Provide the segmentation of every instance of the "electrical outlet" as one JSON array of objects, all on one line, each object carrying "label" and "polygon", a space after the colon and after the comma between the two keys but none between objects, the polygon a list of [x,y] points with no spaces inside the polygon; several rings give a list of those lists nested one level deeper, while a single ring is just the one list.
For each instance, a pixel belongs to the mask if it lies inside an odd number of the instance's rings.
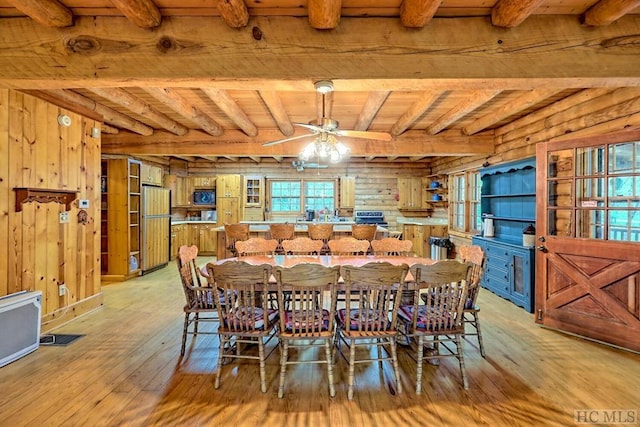
[{"label": "electrical outlet", "polygon": [[69,212],[61,212],[59,215],[59,221],[62,225],[63,224],[69,223]]},{"label": "electrical outlet", "polygon": [[64,296],[67,292],[68,289],[67,288],[66,284],[62,283],[64,284],[60,284],[58,288],[59,294],[59,296]]}]

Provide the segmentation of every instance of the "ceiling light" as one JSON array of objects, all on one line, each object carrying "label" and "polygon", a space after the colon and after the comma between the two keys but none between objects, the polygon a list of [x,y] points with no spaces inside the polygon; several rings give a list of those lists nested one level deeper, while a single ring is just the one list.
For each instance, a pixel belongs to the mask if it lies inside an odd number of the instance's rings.
[{"label": "ceiling light", "polygon": [[299,157],[302,161],[307,161],[313,158],[323,159],[327,160],[331,163],[337,163],[348,156],[349,150],[347,146],[337,140],[333,135],[327,134],[320,134],[314,141],[305,146]]},{"label": "ceiling light", "polygon": [[317,92],[322,94],[326,94],[327,93],[332,92],[334,87],[332,82],[328,80],[322,80],[321,81],[317,81],[314,85]]}]

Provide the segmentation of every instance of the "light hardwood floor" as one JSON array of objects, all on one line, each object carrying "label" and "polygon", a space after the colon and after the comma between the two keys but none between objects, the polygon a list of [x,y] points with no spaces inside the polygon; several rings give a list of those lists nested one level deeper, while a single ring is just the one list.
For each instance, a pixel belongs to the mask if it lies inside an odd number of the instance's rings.
[{"label": "light hardwood floor", "polygon": [[403,394],[392,395],[387,384],[391,384],[390,366],[385,365],[383,375],[375,365],[357,367],[354,401],[346,399],[347,364],[339,358],[335,369],[337,396],[329,399],[325,367],[317,365],[299,365],[288,369],[284,399],[278,399],[278,350],[267,361],[268,393],[260,393],[258,364],[250,361],[225,366],[220,390],[213,387],[218,341],[212,336],[204,336],[188,347],[183,361],[179,357],[184,300],[175,265],[171,263],[166,268],[133,280],[103,287],[105,306],[53,332],[87,334],[67,347],[40,347],[36,352],[0,369],[0,426],[112,426],[116,425],[209,426],[388,426],[393,425],[456,426],[561,426],[574,425],[574,411],[612,409],[640,411],[640,396],[637,391],[640,374],[640,356],[535,326],[531,315],[487,291],[482,291],[479,298],[487,357],[483,360],[474,344],[465,341],[465,357],[470,388],[464,392],[455,360],[447,359],[438,366],[424,365],[422,396],[415,395],[415,365],[405,350],[399,350]]}]

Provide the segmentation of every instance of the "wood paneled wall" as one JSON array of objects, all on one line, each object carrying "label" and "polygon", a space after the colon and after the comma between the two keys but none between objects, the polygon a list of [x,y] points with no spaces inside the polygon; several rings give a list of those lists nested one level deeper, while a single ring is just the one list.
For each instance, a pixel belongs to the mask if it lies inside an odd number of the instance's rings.
[{"label": "wood paneled wall", "polygon": [[[91,137],[92,128],[100,129],[101,124],[33,97],[15,91],[0,89],[0,296],[23,290],[40,290],[43,294],[43,329],[46,330],[101,305],[102,301],[100,286],[100,184],[100,138]],[[72,202],[67,225],[60,223],[59,214],[66,210],[65,204],[32,202],[22,203],[22,211],[16,211],[15,187],[77,191],[77,198]],[[80,224],[78,203],[80,199],[88,199],[87,222]],[[70,127],[61,126],[57,121],[59,114],[65,114],[71,118]],[[67,284],[68,294],[59,297],[58,288],[61,283]]]}]

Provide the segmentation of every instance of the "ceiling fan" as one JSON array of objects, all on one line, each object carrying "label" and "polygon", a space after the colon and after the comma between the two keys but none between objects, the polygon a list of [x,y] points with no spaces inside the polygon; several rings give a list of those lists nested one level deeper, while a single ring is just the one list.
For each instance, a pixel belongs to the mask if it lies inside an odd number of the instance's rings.
[{"label": "ceiling fan", "polygon": [[389,141],[393,138],[389,133],[385,132],[346,130],[339,129],[339,122],[326,116],[326,94],[333,91],[333,82],[326,80],[315,82],[315,90],[322,95],[322,116],[319,120],[308,123],[293,123],[293,125],[305,128],[312,132],[308,134],[289,137],[264,143],[263,146],[269,146],[299,139],[312,137],[316,136],[318,141],[326,141],[334,138],[330,136],[340,136],[369,139],[384,141]]},{"label": "ceiling fan", "polygon": [[292,161],[292,167],[293,167],[299,172],[305,171],[303,170],[305,169],[323,169],[328,168],[328,165],[311,162],[306,162],[302,160],[294,160],[296,161]]}]

